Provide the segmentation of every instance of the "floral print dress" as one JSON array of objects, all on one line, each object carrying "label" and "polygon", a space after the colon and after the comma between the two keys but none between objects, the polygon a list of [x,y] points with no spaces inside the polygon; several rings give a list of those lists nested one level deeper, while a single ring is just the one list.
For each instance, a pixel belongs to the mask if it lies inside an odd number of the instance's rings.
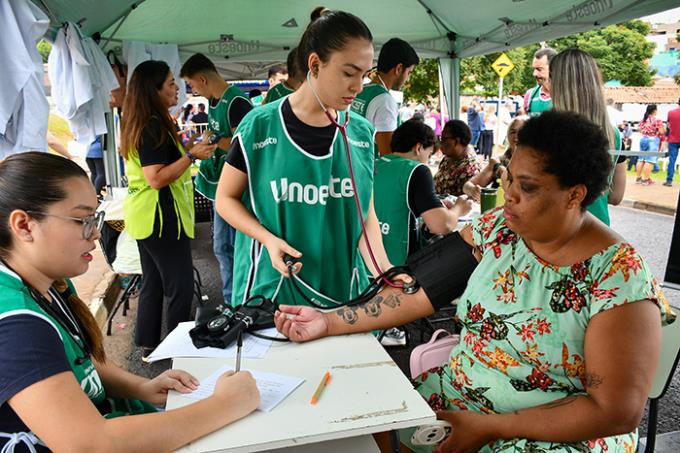
[{"label": "floral print dress", "polygon": [[[463,326],[460,344],[453,349],[448,364],[428,371],[415,380],[415,385],[434,410],[472,410],[486,414],[505,413],[541,405],[572,395],[583,395],[585,376],[584,341],[586,329],[591,318],[599,313],[627,303],[647,299],[654,301],[660,307],[662,323],[673,322],[674,316],[644,261],[630,244],[618,243],[573,266],[562,267],[554,266],[540,259],[507,226],[501,209],[496,209],[476,219],[473,224],[474,241],[482,251],[482,260],[469,280],[469,285],[459,301],[457,315]],[[479,450],[485,452],[581,452],[634,453],[637,442],[637,432],[577,443],[540,442],[523,439],[500,440]],[[408,444],[413,430],[405,430],[400,439]],[[426,452],[432,449],[408,445],[415,451]]]},{"label": "floral print dress", "polygon": [[476,155],[472,148],[468,147],[465,152],[465,155],[458,159],[453,159],[445,155],[440,163],[438,170],[434,178],[436,192],[440,194],[445,194],[458,196],[463,194],[463,185],[474,176],[480,172],[480,166],[476,159]]}]

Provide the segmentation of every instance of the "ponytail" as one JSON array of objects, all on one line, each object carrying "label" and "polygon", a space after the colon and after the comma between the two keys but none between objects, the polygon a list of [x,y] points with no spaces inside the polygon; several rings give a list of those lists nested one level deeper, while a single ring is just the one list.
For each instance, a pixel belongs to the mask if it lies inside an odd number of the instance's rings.
[{"label": "ponytail", "polygon": [[90,345],[92,355],[96,361],[103,363],[106,361],[106,357],[103,344],[103,335],[96,320],[92,314],[88,306],[81,300],[64,279],[54,281],[53,286],[63,297],[65,301],[75,316],[78,323],[86,338],[84,340]]}]

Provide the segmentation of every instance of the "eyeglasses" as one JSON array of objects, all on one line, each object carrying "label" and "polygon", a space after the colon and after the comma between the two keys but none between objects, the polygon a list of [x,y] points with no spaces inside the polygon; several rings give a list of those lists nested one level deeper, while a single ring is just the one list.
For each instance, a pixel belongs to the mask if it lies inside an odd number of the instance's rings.
[{"label": "eyeglasses", "polygon": [[82,224],[82,235],[83,239],[88,240],[94,235],[95,230],[99,231],[103,225],[104,221],[104,211],[100,211],[88,216],[81,218],[51,214],[43,212],[31,211],[26,211],[26,212],[39,215],[55,217],[65,220],[70,220],[78,222]]}]

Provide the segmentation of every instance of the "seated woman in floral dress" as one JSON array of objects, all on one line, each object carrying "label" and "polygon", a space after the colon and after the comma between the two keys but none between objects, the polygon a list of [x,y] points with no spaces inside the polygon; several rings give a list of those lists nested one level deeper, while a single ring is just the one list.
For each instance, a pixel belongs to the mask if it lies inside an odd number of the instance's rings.
[{"label": "seated woman in floral dress", "polygon": [[440,138],[441,142],[441,150],[444,156],[440,163],[434,179],[436,193],[458,196],[464,194],[463,187],[466,182],[480,172],[480,166],[476,159],[476,154],[470,144],[472,134],[469,128],[462,120],[450,120],[445,124]]},{"label": "seated woman in floral dress", "polygon": [[[546,112],[527,121],[519,134],[519,145],[512,158],[504,184],[506,205],[477,218],[461,235],[480,259],[458,304],[457,316],[462,325],[461,343],[452,350],[449,362],[416,378],[416,387],[443,419],[453,424],[452,435],[437,448],[437,452],[585,452],[630,453],[635,451],[638,427],[657,365],[662,324],[675,320],[646,263],[630,244],[592,216],[585,208],[604,191],[611,166],[607,139],[600,128],[579,115],[566,112]],[[430,300],[426,285],[412,296],[395,289],[385,290],[367,304],[322,314],[307,307],[281,307],[276,327],[294,341],[305,341],[324,336],[392,327],[431,314],[444,303]],[[409,431],[400,437],[405,444],[411,439]],[[429,448],[408,446],[415,451],[433,451]]]}]

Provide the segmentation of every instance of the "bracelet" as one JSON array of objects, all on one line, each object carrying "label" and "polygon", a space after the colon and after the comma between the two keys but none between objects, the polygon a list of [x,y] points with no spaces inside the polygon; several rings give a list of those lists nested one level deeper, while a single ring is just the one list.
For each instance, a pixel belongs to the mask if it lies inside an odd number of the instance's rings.
[{"label": "bracelet", "polygon": [[189,157],[190,160],[192,164],[195,163],[195,162],[197,158],[189,151],[191,150],[185,150],[185,153],[187,157]]}]

